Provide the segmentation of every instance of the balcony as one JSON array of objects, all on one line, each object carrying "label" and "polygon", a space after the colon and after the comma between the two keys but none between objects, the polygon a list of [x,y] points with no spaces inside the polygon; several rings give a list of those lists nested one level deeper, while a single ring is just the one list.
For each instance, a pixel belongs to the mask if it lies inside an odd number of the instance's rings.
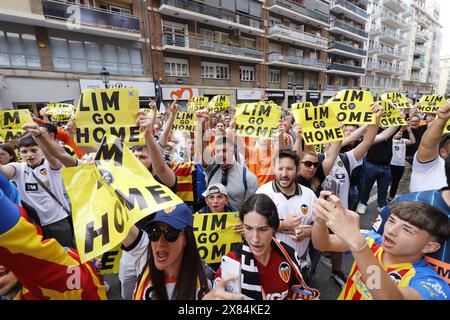
[{"label": "balcony", "polygon": [[380,36],[380,40],[381,40],[392,45],[405,45],[405,42],[406,38],[402,35],[399,33],[389,29],[385,28],[382,29],[382,33]]},{"label": "balcony", "polygon": [[421,25],[426,28],[428,28],[432,27],[432,23],[426,16],[422,15],[417,18],[417,22]]},{"label": "balcony", "polygon": [[429,39],[428,35],[423,31],[419,30],[417,30],[415,37],[417,43],[424,43],[428,41]]},{"label": "balcony", "polygon": [[363,24],[367,23],[367,22],[369,18],[369,14],[363,9],[357,6],[346,0],[332,0],[330,4],[330,9],[334,11],[335,12],[345,14],[345,15],[353,20]]},{"label": "balcony", "polygon": [[[111,33],[116,33],[118,38],[140,39],[140,21],[139,17],[120,14],[101,9],[81,5],[77,6],[72,4],[49,0],[42,0],[44,17],[51,18],[65,21],[62,23],[57,23],[57,26],[51,26],[60,29],[67,29],[67,20],[71,21],[73,18],[73,7],[79,8],[81,29],[76,31],[87,33],[90,33],[100,35],[111,36]],[[118,34],[120,31],[123,35]],[[110,29],[105,31],[104,29]]]},{"label": "balcony", "polygon": [[190,36],[171,34],[166,34],[162,36],[162,50],[168,52],[184,53],[184,54],[204,56],[214,58],[221,58],[229,60],[246,61],[246,62],[261,63],[264,61],[263,52],[248,48],[235,46],[227,44],[214,42],[199,36]]},{"label": "balcony", "polygon": [[327,73],[338,74],[346,75],[359,76],[364,76],[365,72],[365,69],[361,67],[347,65],[345,64],[336,63],[332,63],[328,65],[328,68]]},{"label": "balcony", "polygon": [[339,42],[331,42],[329,43],[328,52],[331,53],[335,53],[344,56],[355,58],[365,58],[367,55],[367,51],[359,48],[356,48],[351,45]]},{"label": "balcony", "polygon": [[425,53],[425,48],[424,46],[420,46],[416,45],[414,48],[414,54],[417,55],[415,54],[420,55],[424,55]]},{"label": "balcony", "polygon": [[269,28],[269,35],[270,39],[276,40],[306,47],[321,50],[326,50],[328,43],[327,39],[310,34],[290,29],[286,27],[279,25],[275,25]]},{"label": "balcony", "polygon": [[355,40],[360,41],[366,41],[368,37],[368,33],[365,31],[361,29],[355,27],[351,25],[338,20],[333,20],[330,24],[330,31],[338,33],[343,33],[348,37]]},{"label": "balcony", "polygon": [[295,2],[292,2],[288,0],[268,0],[268,10],[275,13],[289,17],[294,20],[300,21],[317,27],[321,27],[325,28],[328,27],[329,15],[313,10],[307,8]]},{"label": "balcony", "polygon": [[378,53],[382,53],[382,48],[380,44],[378,43],[373,43],[369,45],[369,47],[368,52],[372,54]]},{"label": "balcony", "polygon": [[381,70],[381,66],[380,62],[376,60],[372,60],[367,62],[366,70],[369,71],[375,71],[373,72],[379,71]]},{"label": "balcony", "polygon": [[397,14],[391,11],[392,10],[381,9],[377,15],[381,22],[382,23],[392,28],[397,29],[403,28],[407,26],[406,21]]},{"label": "balcony", "polygon": [[237,29],[252,34],[264,34],[263,23],[261,18],[214,7],[200,3],[196,1],[178,0],[161,0],[161,4],[158,11],[162,14],[171,16],[186,20],[192,20],[217,27],[228,29]]},{"label": "balcony", "polygon": [[376,25],[372,25],[370,29],[369,30],[369,35],[375,37],[380,35],[383,33],[383,29],[380,26]]},{"label": "balcony", "polygon": [[384,0],[383,3],[386,8],[390,9],[396,13],[400,13],[404,12],[408,10],[408,5],[402,1],[400,0]]},{"label": "balcony", "polygon": [[326,62],[315,59],[311,59],[302,57],[286,55],[283,55],[280,53],[273,52],[268,55],[268,65],[292,68],[298,69],[302,69],[318,71],[326,71]]},{"label": "balcony", "polygon": [[412,67],[414,69],[421,69],[425,67],[425,63],[423,61],[419,60],[413,60]]},{"label": "balcony", "polygon": [[380,50],[381,49],[379,54],[378,55],[379,58],[383,58],[393,60],[393,59],[398,60],[404,60],[405,58],[403,51],[401,50],[396,49],[384,46],[381,46]]},{"label": "balcony", "polygon": [[422,82],[420,75],[411,75],[410,80],[410,81],[415,82]]}]

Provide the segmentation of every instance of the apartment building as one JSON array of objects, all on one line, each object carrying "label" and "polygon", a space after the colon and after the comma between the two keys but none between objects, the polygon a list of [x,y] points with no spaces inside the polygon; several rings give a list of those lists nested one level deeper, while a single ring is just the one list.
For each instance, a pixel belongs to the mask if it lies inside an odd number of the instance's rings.
[{"label": "apartment building", "polygon": [[109,73],[109,86],[124,87],[138,87],[140,96],[144,101],[155,95],[155,89],[152,80],[152,66],[148,38],[149,31],[145,5],[139,0],[16,0],[0,2],[0,108],[27,108],[36,113],[48,102],[73,101],[78,98],[82,89],[105,86],[100,77],[102,71]]},{"label": "apartment building", "polygon": [[328,50],[328,63],[327,67],[325,93],[333,93],[336,91],[351,88],[361,88],[362,84],[362,80],[365,74],[365,70],[364,61],[367,55],[367,49],[368,33],[366,30],[366,25],[369,21],[368,5],[372,2],[368,0],[354,0],[350,1],[344,0],[330,0],[330,7],[329,45]]},{"label": "apartment building", "polygon": [[427,94],[435,94],[437,90],[439,66],[439,60],[442,37],[441,30],[442,26],[439,22],[440,14],[440,8],[437,2],[433,0],[414,0],[411,4],[412,15],[407,35],[408,45],[406,51],[407,60],[404,63],[405,72],[402,78],[402,91],[412,98],[418,98],[422,95]]},{"label": "apartment building", "polygon": [[409,21],[412,15],[412,11],[406,3],[400,0],[373,0],[369,8],[370,16],[368,50],[368,55],[366,65],[366,74],[364,79],[363,88],[369,89],[372,93],[376,97],[387,91],[400,91],[401,87],[401,77],[406,73],[402,63],[407,60],[405,48],[408,44],[405,34],[410,26]]},{"label": "apartment building", "polygon": [[438,87],[437,94],[442,95],[446,95],[444,96],[450,97],[450,55],[446,55],[448,56],[443,56],[440,58],[439,75]]}]

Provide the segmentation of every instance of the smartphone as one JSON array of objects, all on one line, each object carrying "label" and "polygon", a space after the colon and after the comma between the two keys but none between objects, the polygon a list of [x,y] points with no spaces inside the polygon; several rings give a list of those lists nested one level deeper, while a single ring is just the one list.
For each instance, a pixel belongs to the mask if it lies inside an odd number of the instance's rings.
[{"label": "smartphone", "polygon": [[323,184],[323,189],[330,192],[338,197],[339,197],[340,192],[342,184],[339,180],[334,177],[328,175]]},{"label": "smartphone", "polygon": [[241,293],[241,266],[239,262],[227,256],[222,256],[221,263],[221,274],[222,278],[229,276],[237,276],[237,279],[232,281],[228,281],[225,286],[225,290],[230,293],[239,294]]}]

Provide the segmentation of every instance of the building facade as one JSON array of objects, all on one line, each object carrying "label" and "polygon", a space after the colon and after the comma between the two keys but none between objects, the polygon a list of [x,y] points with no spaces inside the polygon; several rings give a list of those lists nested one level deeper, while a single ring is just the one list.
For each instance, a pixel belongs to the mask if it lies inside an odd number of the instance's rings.
[{"label": "building facade", "polygon": [[147,8],[138,0],[79,0],[63,1],[41,0],[0,1],[0,108],[27,108],[36,113],[48,102],[75,101],[80,95],[80,91],[85,88],[103,86],[99,73],[105,68],[110,75],[110,85],[119,86],[138,86],[143,99],[147,99],[156,93],[152,81],[152,66],[148,38],[148,24],[146,12]]},{"label": "building facade", "polygon": [[369,12],[371,13],[369,27],[368,55],[366,66],[366,74],[364,79],[363,88],[370,89],[374,96],[378,96],[384,92],[389,91],[400,91],[401,85],[400,81],[401,77],[405,72],[403,64],[406,59],[405,46],[407,46],[407,39],[404,34],[410,25],[409,22],[412,12],[409,6],[401,0],[373,0],[370,6]]},{"label": "building facade", "polygon": [[411,4],[412,16],[409,25],[409,31],[406,36],[408,43],[406,51],[407,59],[404,63],[405,72],[402,78],[402,91],[412,98],[417,98],[425,94],[435,94],[437,90],[439,62],[439,58],[442,38],[441,31],[442,26],[439,24],[440,12],[440,8],[436,1],[430,0],[414,0]]},{"label": "building facade", "polygon": [[446,95],[444,96],[450,97],[450,55],[445,56],[441,57],[440,61],[439,72],[439,76],[438,89],[437,94],[442,95]]}]

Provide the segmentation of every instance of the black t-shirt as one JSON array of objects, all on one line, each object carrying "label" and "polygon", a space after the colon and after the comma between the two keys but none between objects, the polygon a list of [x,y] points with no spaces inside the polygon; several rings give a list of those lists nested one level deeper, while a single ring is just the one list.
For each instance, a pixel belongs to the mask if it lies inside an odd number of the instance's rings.
[{"label": "black t-shirt", "polygon": [[[392,157],[392,143],[393,137],[395,133],[386,140],[376,144],[372,145],[367,153],[366,158],[367,161],[373,164],[380,165],[390,165]],[[384,130],[380,129],[379,128],[378,133],[380,133]],[[396,132],[401,129],[399,128]]]},{"label": "black t-shirt", "polygon": [[[421,141],[422,137],[425,132],[427,128],[427,125],[422,125],[424,126],[421,126],[416,129],[412,129],[413,134],[416,140],[415,144],[407,145],[406,148],[406,156],[408,157],[412,157],[417,151]],[[402,138],[409,139],[409,135],[407,131],[405,131]]]}]

